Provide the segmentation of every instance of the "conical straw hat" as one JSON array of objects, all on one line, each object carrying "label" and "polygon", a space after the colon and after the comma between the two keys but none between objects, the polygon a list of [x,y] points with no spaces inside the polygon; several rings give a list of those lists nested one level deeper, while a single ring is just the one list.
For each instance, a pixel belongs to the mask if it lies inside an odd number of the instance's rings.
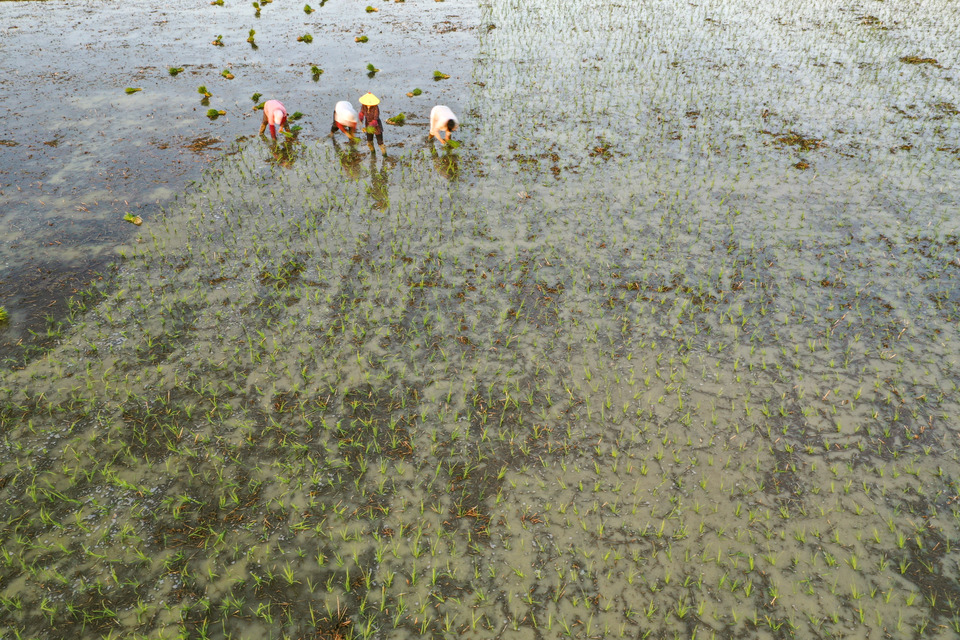
[{"label": "conical straw hat", "polygon": [[363,105],[370,106],[376,105],[381,101],[373,94],[369,92],[359,98],[359,102]]}]

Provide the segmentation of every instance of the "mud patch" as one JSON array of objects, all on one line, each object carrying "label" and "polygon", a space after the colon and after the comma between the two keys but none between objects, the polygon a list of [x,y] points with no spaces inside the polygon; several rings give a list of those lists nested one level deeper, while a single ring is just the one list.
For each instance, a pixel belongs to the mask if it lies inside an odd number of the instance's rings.
[{"label": "mud patch", "polygon": [[183,146],[185,148],[195,153],[199,153],[209,150],[220,150],[220,145],[223,141],[221,138],[208,136],[199,136]]}]

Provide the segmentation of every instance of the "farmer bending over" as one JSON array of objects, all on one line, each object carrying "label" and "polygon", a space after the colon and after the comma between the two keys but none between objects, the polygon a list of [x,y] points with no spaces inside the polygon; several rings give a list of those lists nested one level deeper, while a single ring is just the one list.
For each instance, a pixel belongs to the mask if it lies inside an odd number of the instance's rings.
[{"label": "farmer bending over", "polygon": [[371,152],[374,151],[373,142],[374,135],[376,135],[378,144],[382,153],[385,155],[386,151],[383,141],[383,130],[380,118],[378,105],[380,101],[374,94],[368,92],[358,99],[362,106],[358,118],[359,123],[366,123],[364,130],[366,134],[367,144]]},{"label": "farmer bending over", "polygon": [[[429,135],[435,137],[444,145],[451,139],[451,133],[457,129],[459,125],[458,119],[449,107],[442,105],[437,105],[432,108],[430,116],[430,131]],[[441,138],[440,132],[444,132],[446,138]]]},{"label": "farmer bending over", "polygon": [[331,127],[329,137],[333,137],[339,128],[352,142],[358,139],[355,135],[358,122],[358,114],[349,101],[340,101],[336,103]]},{"label": "farmer bending over", "polygon": [[267,100],[263,106],[263,117],[259,133],[262,136],[266,128],[269,124],[272,138],[276,141],[278,128],[281,133],[286,133],[285,128],[287,121],[287,113],[283,104],[277,100]]}]

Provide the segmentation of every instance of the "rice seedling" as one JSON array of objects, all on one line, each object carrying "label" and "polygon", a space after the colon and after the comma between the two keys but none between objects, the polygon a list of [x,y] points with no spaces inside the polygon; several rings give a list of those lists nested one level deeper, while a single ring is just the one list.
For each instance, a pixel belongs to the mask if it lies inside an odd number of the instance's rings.
[{"label": "rice seedling", "polygon": [[211,43],[212,45],[221,47],[225,45],[222,41],[222,35],[217,35],[213,41]]},{"label": "rice seedling", "polygon": [[418,96],[422,94],[422,90],[418,88],[414,88],[414,89],[406,94],[409,97],[413,97]]},{"label": "rice seedling", "polygon": [[296,41],[300,42],[309,43],[307,44],[312,43],[313,39],[312,35],[308,33],[297,37]]},{"label": "rice seedling", "polygon": [[212,97],[212,93],[210,93],[205,85],[201,85],[197,88],[197,92],[202,95],[204,99],[208,99]]},{"label": "rice seedling", "polygon": [[168,67],[168,74],[173,77],[175,77],[180,73],[184,71],[184,67]]},{"label": "rice seedling", "polygon": [[358,43],[365,43],[369,41],[369,37],[365,35],[361,35],[359,36],[355,36],[355,37],[354,41]]},{"label": "rice seedling", "polygon": [[225,78],[226,79],[231,80],[235,77],[233,73],[229,69],[225,69],[221,71],[221,76]]},{"label": "rice seedling", "polygon": [[316,11],[312,8],[311,8],[309,4],[305,4],[303,10],[307,15],[308,15]]},{"label": "rice seedling", "polygon": [[368,5],[364,10],[368,13],[378,12],[380,10],[372,6]]},{"label": "rice seedling", "polygon": [[137,92],[142,91],[142,88],[136,88],[128,87],[125,89],[125,93],[129,95]]},{"label": "rice seedling", "polygon": [[436,69],[433,73],[433,78],[434,80],[438,80],[449,79],[450,75],[444,73]]}]

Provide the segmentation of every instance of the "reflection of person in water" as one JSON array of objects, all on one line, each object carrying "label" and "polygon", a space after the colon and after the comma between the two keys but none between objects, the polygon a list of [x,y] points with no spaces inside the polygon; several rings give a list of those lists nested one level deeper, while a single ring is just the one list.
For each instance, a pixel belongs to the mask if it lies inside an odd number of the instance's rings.
[{"label": "reflection of person in water", "polygon": [[428,143],[434,165],[438,173],[452,182],[459,178],[459,156],[450,148],[446,148],[442,156],[438,151],[433,142],[432,138],[428,138]]},{"label": "reflection of person in water", "polygon": [[358,139],[355,135],[358,123],[358,114],[349,101],[340,101],[336,103],[330,133],[330,137],[334,136],[338,130],[343,132],[352,142]]},{"label": "reflection of person in water", "polygon": [[296,148],[294,140],[286,140],[279,144],[275,141],[264,141],[269,150],[271,155],[267,162],[276,165],[283,168],[291,168],[297,158]]},{"label": "reflection of person in water", "polygon": [[374,208],[380,211],[386,210],[389,206],[389,194],[388,190],[389,184],[387,170],[387,160],[385,157],[381,162],[381,166],[378,172],[376,168],[377,164],[375,156],[371,156],[370,163],[370,172],[371,180],[367,190],[374,202]]},{"label": "reflection of person in water", "polygon": [[355,181],[361,178],[361,156],[354,145],[348,145],[346,149],[342,148],[335,138],[333,141],[335,151],[345,176],[350,179]]}]

